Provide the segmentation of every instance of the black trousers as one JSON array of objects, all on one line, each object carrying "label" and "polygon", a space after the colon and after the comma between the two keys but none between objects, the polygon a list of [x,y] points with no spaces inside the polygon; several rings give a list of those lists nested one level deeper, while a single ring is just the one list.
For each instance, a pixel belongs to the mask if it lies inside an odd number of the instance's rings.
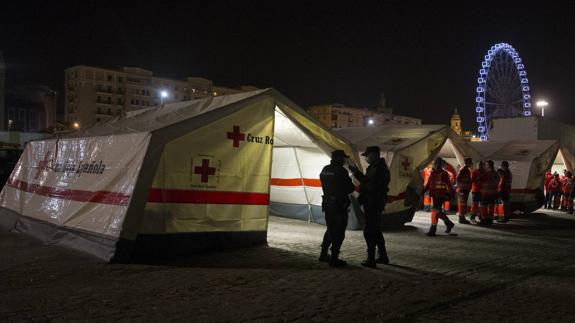
[{"label": "black trousers", "polygon": [[322,249],[327,249],[331,246],[331,251],[332,255],[336,256],[340,253],[340,249],[343,242],[345,238],[345,232],[348,220],[347,204],[344,206],[332,207],[328,207],[324,206],[325,215],[326,223],[327,228],[323,238],[322,245]]},{"label": "black trousers", "polygon": [[380,255],[387,255],[386,251],[385,242],[381,229],[382,214],[383,207],[378,205],[373,206],[368,203],[364,205],[365,219],[365,226],[363,232],[364,236],[367,246],[368,257],[375,257],[375,249],[377,245],[377,247]]}]

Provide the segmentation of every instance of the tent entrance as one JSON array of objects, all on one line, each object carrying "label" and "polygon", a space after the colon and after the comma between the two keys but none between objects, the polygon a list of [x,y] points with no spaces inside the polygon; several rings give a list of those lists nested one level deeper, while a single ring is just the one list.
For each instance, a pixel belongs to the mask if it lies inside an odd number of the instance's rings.
[{"label": "tent entrance", "polygon": [[568,169],[566,162],[565,164],[565,159],[561,150],[562,149],[559,149],[557,154],[552,165],[551,170],[552,173],[557,173],[561,175],[563,175],[563,171],[567,169]]},{"label": "tent entrance", "polygon": [[273,153],[270,189],[270,213],[281,216],[319,223],[325,223],[321,210],[321,198],[322,192],[319,174],[322,168],[330,162],[329,156],[286,116],[279,107],[275,107],[275,115]]}]

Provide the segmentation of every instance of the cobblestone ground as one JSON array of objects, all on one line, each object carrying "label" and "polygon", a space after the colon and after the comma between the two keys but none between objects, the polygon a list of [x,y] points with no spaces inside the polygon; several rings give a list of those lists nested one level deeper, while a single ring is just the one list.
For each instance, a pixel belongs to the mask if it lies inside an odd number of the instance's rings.
[{"label": "cobblestone ground", "polygon": [[82,254],[52,246],[46,246],[28,238],[5,232],[0,232],[0,321],[194,321],[259,321],[264,322],[287,321],[321,322],[330,321],[525,321],[575,321],[575,259],[573,255],[575,244],[575,217],[551,211],[541,212],[488,228],[466,225],[457,225],[452,236],[442,235],[432,238],[424,236],[429,220],[428,213],[418,213],[413,221],[400,231],[384,232],[392,265],[366,270],[358,265],[366,253],[361,232],[348,231],[341,256],[351,264],[345,269],[331,269],[317,262],[319,243],[325,227],[300,221],[271,217],[267,247],[198,255],[164,265],[127,265],[102,263]]}]

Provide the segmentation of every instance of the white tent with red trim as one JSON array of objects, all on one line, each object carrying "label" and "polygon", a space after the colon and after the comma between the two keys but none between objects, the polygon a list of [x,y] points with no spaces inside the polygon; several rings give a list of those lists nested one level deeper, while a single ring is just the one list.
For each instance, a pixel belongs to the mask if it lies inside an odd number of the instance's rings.
[{"label": "white tent with red trim", "polygon": [[[381,156],[386,159],[391,175],[391,180],[389,185],[388,200],[385,208],[384,225],[402,225],[412,219],[416,209],[420,207],[423,183],[420,173],[435,157],[440,156],[445,159],[452,165],[462,165],[464,157],[470,157],[476,160],[480,156],[476,151],[465,144],[462,139],[453,132],[447,125],[422,125],[420,126],[387,126],[337,129],[336,132],[351,142],[359,153],[369,146],[379,146],[381,150]],[[368,167],[363,160],[363,167]]]},{"label": "white tent with red trim", "polygon": [[60,244],[87,252],[105,260],[128,261],[134,256],[245,246],[266,242],[269,202],[279,211],[288,209],[290,204],[304,206],[310,217],[318,218],[317,209],[321,192],[318,183],[319,170],[329,161],[329,153],[335,149],[343,149],[358,163],[360,158],[347,142],[312,118],[303,110],[275,90],[268,89],[171,104],[139,113],[86,129],[68,137],[34,141],[28,144],[9,180],[0,193],[0,227],[31,235],[51,244]]},{"label": "white tent with red trim", "polygon": [[472,142],[468,144],[481,154],[484,160],[493,160],[497,169],[502,161],[508,161],[513,178],[512,183],[512,189],[510,199],[512,211],[519,211],[525,213],[531,212],[541,207],[544,202],[544,178],[545,172],[551,168],[559,154],[559,142],[555,140],[536,140],[520,141],[516,140],[504,141],[491,140],[484,142]]}]

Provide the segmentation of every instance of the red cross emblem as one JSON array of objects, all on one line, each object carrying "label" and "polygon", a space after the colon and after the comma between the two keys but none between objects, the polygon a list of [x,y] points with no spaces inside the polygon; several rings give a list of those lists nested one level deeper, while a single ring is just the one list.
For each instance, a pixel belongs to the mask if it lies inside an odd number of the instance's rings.
[{"label": "red cross emblem", "polygon": [[401,163],[404,169],[404,171],[407,171],[409,168],[411,164],[408,158],[406,157]]},{"label": "red cross emblem", "polygon": [[45,170],[49,168],[49,164],[50,160],[49,161],[50,151],[49,151],[47,152],[46,153],[44,159],[38,163],[38,169],[34,179],[38,179],[41,173]]},{"label": "red cross emblem", "polygon": [[239,147],[240,141],[245,141],[245,133],[241,133],[240,131],[240,127],[238,126],[233,126],[233,132],[227,132],[227,139],[229,139],[233,140],[233,147]]},{"label": "red cross emblem", "polygon": [[202,164],[203,165],[194,167],[194,173],[196,174],[200,174],[201,176],[201,182],[208,182],[209,176],[210,175],[215,175],[216,168],[214,167],[209,167],[209,160],[207,159],[202,159]]}]

